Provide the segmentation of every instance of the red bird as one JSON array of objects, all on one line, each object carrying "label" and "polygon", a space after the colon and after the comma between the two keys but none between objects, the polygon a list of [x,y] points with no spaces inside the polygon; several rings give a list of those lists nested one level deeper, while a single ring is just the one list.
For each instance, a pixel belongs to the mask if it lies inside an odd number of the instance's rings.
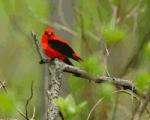
[{"label": "red bird", "polygon": [[69,59],[70,58],[71,58],[79,62],[80,60],[81,62],[81,59],[68,44],[65,40],[59,37],[58,37],[54,34],[54,30],[50,28],[46,28],[42,36],[42,47],[44,51],[44,52],[48,57],[53,58],[58,58],[60,60],[64,61],[66,64],[73,65]]}]

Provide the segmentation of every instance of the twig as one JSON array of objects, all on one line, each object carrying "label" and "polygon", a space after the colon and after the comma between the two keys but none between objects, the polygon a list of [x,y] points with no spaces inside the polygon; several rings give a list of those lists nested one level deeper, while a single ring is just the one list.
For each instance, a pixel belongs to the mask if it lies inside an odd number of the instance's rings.
[{"label": "twig", "polygon": [[[137,4],[132,7],[130,7],[132,8],[128,10],[126,15],[125,16],[126,18],[125,19],[129,18],[135,15],[137,11],[140,7],[142,0],[138,0]],[[134,8],[134,6],[135,6],[135,7]]]},{"label": "twig", "polygon": [[31,120],[34,120],[35,118],[35,107],[34,107],[32,116]]},{"label": "twig", "polygon": [[116,115],[119,102],[119,93],[117,92],[115,99],[115,101],[112,114],[112,119],[110,120],[116,120]]},{"label": "twig", "polygon": [[84,78],[92,81],[96,83],[110,82],[117,86],[122,86],[124,89],[128,89],[132,91],[137,94],[137,90],[135,86],[132,82],[133,81],[121,79],[119,78],[111,77],[103,76],[97,77],[89,75],[89,73],[88,73],[84,70],[82,70],[76,67],[64,64],[64,71],[67,72],[74,74],[78,74],[81,78]]},{"label": "twig", "polygon": [[145,110],[148,110],[146,108],[150,100],[150,86],[149,84],[149,88],[147,93],[145,99],[142,100],[139,106],[139,107],[136,112],[133,118],[133,120],[140,120],[141,117]]},{"label": "twig", "polygon": [[6,93],[7,93],[6,85],[5,84],[5,80],[3,83],[0,79],[0,88],[3,88]]},{"label": "twig", "polygon": [[140,100],[139,96],[136,95],[129,91],[125,90],[119,90],[116,92],[122,92],[132,96],[134,98],[138,101],[140,101]]},{"label": "twig", "polygon": [[61,29],[67,32],[75,37],[79,38],[79,37],[76,32],[71,29],[72,28],[66,27],[66,26],[55,21],[48,21],[48,20],[44,18],[40,18],[33,10],[31,6],[28,5],[28,9],[32,15],[32,17],[33,17],[41,23],[47,26],[49,26],[53,27],[57,29]]},{"label": "twig", "polygon": [[[95,109],[100,103],[104,98],[102,98],[98,100],[95,104],[90,111],[86,120],[90,120],[89,119],[92,113]],[[128,91],[124,90],[118,90],[113,93],[116,93],[123,92],[132,96],[138,101],[140,101],[140,99],[135,95],[134,95]],[[118,102],[118,97],[117,100]]]},{"label": "twig", "polygon": [[42,52],[41,54],[39,42],[35,33],[33,32],[31,32],[31,34],[33,38],[36,48],[38,54],[41,60],[43,59]]},{"label": "twig", "polygon": [[25,112],[26,110],[25,116],[26,114],[26,120],[30,120],[28,113],[28,106],[33,96],[33,80],[31,83],[31,94],[27,100],[25,107]]},{"label": "twig", "polygon": [[[21,116],[27,120],[35,120],[34,119],[35,114],[34,116],[35,113],[35,111],[34,109],[33,116],[31,119],[29,119],[28,115],[28,111],[27,108],[29,103],[32,98],[33,94],[33,87],[32,89],[33,85],[32,86],[33,82],[32,80],[31,89],[31,95],[28,99],[25,106],[26,112],[25,114],[21,112],[21,111],[17,109],[17,111]],[[2,82],[0,79],[0,88],[3,88],[6,93],[7,94],[8,94],[7,89],[5,85],[5,82]]]},{"label": "twig", "polygon": [[18,113],[25,119],[26,119],[26,115],[19,110],[17,110]]},{"label": "twig", "polygon": [[64,14],[62,6],[63,8],[63,0],[59,0],[58,3],[58,14],[60,18],[60,19],[63,23],[65,26],[69,26],[66,20]]},{"label": "twig", "polygon": [[118,11],[116,10],[118,10],[116,6],[114,5],[112,0],[109,0],[109,4],[111,5],[112,13],[112,18],[113,26],[115,26],[117,21],[117,16],[118,18],[117,13]]},{"label": "twig", "polygon": [[66,26],[61,24],[57,22],[54,22],[50,21],[53,22],[49,25],[57,29],[61,29],[69,33],[75,37],[79,38],[79,37],[76,32],[71,29],[72,28],[66,27]]},{"label": "twig", "polygon": [[101,100],[100,98],[92,108],[90,111],[86,120],[89,120],[92,113],[95,109],[101,102],[104,98],[101,98]]},{"label": "twig", "polygon": [[[116,92],[122,92],[130,95],[134,98],[139,102],[141,102],[141,101],[140,97],[136,95],[129,91],[125,90],[119,90]],[[146,111],[149,115],[150,113],[147,107],[146,106]],[[144,97],[145,97],[145,96],[144,95]]]},{"label": "twig", "polygon": [[126,66],[122,74],[121,75],[121,76],[125,75],[127,71],[130,67],[137,59],[140,54],[139,54],[142,50],[143,49],[145,44],[148,42],[150,35],[150,28],[147,33],[146,32],[139,46],[135,51],[134,49],[134,52]]},{"label": "twig", "polygon": [[86,36],[85,29],[84,21],[82,12],[81,12],[77,9],[75,9],[76,14],[79,16],[80,20],[80,24],[81,36],[82,41],[85,43],[86,47],[91,54],[92,52],[92,50],[90,46]]}]

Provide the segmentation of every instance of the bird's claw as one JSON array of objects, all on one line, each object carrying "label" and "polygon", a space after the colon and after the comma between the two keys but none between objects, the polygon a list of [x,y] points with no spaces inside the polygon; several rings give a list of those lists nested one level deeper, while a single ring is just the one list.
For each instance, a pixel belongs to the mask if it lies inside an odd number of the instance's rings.
[{"label": "bird's claw", "polygon": [[39,61],[39,64],[43,64],[46,63],[45,59],[41,59],[43,60]]},{"label": "bird's claw", "polygon": [[41,59],[41,61],[39,61],[39,64],[43,64],[52,62],[54,59]]}]

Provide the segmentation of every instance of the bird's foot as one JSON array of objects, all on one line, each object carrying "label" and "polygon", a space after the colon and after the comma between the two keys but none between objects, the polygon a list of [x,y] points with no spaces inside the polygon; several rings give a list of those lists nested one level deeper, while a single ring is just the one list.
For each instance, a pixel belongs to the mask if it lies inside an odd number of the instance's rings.
[{"label": "bird's foot", "polygon": [[50,60],[52,63],[55,59],[56,58],[51,58]]},{"label": "bird's foot", "polygon": [[39,64],[45,64],[45,62],[46,64],[45,59],[41,59],[43,60],[39,61]]},{"label": "bird's foot", "polygon": [[41,61],[39,61],[39,64],[51,63],[52,62],[56,59],[54,58],[50,59],[41,59]]},{"label": "bird's foot", "polygon": [[41,61],[39,61],[39,64],[43,64],[51,62],[51,59],[41,59]]}]

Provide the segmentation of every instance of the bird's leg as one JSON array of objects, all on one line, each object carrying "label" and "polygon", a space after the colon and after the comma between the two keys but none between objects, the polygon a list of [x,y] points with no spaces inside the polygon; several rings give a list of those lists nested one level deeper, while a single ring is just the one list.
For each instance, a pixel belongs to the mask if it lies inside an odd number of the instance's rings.
[{"label": "bird's leg", "polygon": [[39,64],[44,64],[45,62],[44,58],[43,60],[42,58],[40,62],[39,60]]},{"label": "bird's leg", "polygon": [[50,60],[52,63],[55,59],[56,58],[51,58]]}]

